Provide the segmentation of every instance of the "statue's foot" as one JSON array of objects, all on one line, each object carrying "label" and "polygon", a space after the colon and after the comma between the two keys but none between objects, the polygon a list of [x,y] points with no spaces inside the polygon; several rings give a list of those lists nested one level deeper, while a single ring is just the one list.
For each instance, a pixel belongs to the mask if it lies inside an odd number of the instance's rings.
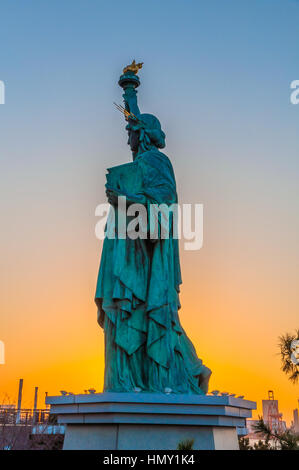
[{"label": "statue's foot", "polygon": [[206,394],[208,391],[209,380],[212,373],[212,371],[207,367],[203,365],[202,368],[200,375],[198,377],[198,383],[201,390]]}]

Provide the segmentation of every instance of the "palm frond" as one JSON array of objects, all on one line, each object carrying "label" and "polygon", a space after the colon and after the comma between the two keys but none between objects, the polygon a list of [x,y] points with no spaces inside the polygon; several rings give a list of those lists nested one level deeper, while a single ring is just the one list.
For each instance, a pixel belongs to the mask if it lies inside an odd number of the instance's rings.
[{"label": "palm frond", "polygon": [[294,433],[289,429],[283,432],[279,432],[276,430],[272,431],[270,427],[264,422],[263,418],[259,416],[259,420],[253,427],[256,433],[262,435],[265,439],[265,443],[268,444],[270,439],[272,439],[279,443],[282,450],[293,450],[299,448],[299,434]]},{"label": "palm frond", "polygon": [[293,335],[286,333],[285,335],[281,335],[278,339],[279,339],[278,348],[279,346],[279,351],[281,358],[281,364],[282,362],[281,368],[283,372],[289,376],[289,380],[295,383],[298,381],[299,376],[299,372],[298,365],[295,365],[291,360],[292,349],[291,348],[291,344],[293,340],[299,339],[299,329],[297,329]]},{"label": "palm frond", "polygon": [[193,448],[194,443],[194,439],[185,439],[187,440],[183,440],[178,443],[177,450],[192,450]]}]

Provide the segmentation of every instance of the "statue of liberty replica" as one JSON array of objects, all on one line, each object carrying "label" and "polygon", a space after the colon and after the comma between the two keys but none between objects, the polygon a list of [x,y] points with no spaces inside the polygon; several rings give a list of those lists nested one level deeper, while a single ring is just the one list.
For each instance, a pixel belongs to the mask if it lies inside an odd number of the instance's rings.
[{"label": "statue of liberty replica", "polygon": [[[106,236],[104,240],[95,299],[98,310],[98,323],[104,329],[105,339],[105,367],[104,392],[149,392],[206,395],[211,372],[198,357],[194,347],[181,325],[178,313],[180,306],[179,296],[181,280],[178,240],[174,235],[174,217],[169,218],[172,231],[168,237],[163,237],[163,217],[156,217],[155,236],[151,237],[152,232],[146,227],[142,236],[134,237],[124,235],[115,221],[113,227],[114,237],[108,236],[111,231],[111,221],[108,216]],[[168,207],[178,202],[175,177],[171,162],[167,156],[159,150],[165,148],[165,135],[158,120],[154,115],[141,113],[137,103],[137,88],[140,83],[137,72],[143,66],[134,62],[125,68],[118,84],[123,88],[124,107],[118,106],[125,118],[128,135],[128,143],[132,152],[132,162],[108,170],[106,189],[107,197],[117,221],[121,211],[126,212],[125,219],[126,227],[134,217],[126,214],[133,204],[141,204],[148,215],[151,206]],[[121,208],[120,201],[126,200]]]}]

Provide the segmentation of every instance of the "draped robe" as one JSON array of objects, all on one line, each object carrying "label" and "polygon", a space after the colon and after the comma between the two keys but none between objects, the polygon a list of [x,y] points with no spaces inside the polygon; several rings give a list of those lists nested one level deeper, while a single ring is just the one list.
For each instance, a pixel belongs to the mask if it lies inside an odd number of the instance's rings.
[{"label": "draped robe", "polygon": [[[121,239],[117,236],[113,239],[106,236],[104,241],[98,278],[95,300],[98,307],[98,322],[105,332],[105,366],[104,391],[127,392],[139,389],[143,391],[156,392],[191,393],[202,394],[207,392],[210,371],[197,356],[194,346],[187,336],[181,325],[178,314],[180,306],[179,295],[179,288],[181,281],[178,240],[171,235],[167,240],[160,237],[155,240],[138,238],[133,240],[128,237]],[[167,156],[154,148],[141,154],[135,159],[132,171],[136,171],[139,183],[135,193],[130,192],[125,194],[132,202],[140,202],[146,206],[148,211],[151,204],[164,204],[168,206],[177,202],[176,183],[172,166]],[[158,233],[162,234],[160,225]]]}]

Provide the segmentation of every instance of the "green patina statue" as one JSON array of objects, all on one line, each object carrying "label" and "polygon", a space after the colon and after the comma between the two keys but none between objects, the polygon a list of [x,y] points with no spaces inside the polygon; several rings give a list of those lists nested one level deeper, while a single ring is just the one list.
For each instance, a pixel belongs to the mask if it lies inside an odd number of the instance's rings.
[{"label": "green patina statue", "polygon": [[[105,367],[104,392],[128,392],[137,391],[188,394],[205,394],[208,390],[208,384],[211,372],[198,357],[194,347],[180,324],[178,313],[180,307],[179,296],[179,288],[181,282],[178,241],[176,237],[150,239],[139,237],[134,239],[127,236],[119,237],[117,231],[114,238],[106,236],[104,241],[95,298],[98,309],[98,321],[105,333]],[[126,207],[134,203],[142,204],[148,210],[151,204],[164,204],[168,206],[177,203],[176,183],[172,165],[168,157],[158,150],[165,147],[165,135],[157,118],[150,114],[141,114],[138,107],[136,89],[140,83],[137,72],[143,66],[134,62],[126,67],[119,81],[119,85],[123,88],[125,108],[119,107],[124,114],[127,122],[128,142],[132,150],[133,162],[110,169],[107,176],[106,193],[111,206],[116,212],[120,210],[119,196],[126,196]]]}]

